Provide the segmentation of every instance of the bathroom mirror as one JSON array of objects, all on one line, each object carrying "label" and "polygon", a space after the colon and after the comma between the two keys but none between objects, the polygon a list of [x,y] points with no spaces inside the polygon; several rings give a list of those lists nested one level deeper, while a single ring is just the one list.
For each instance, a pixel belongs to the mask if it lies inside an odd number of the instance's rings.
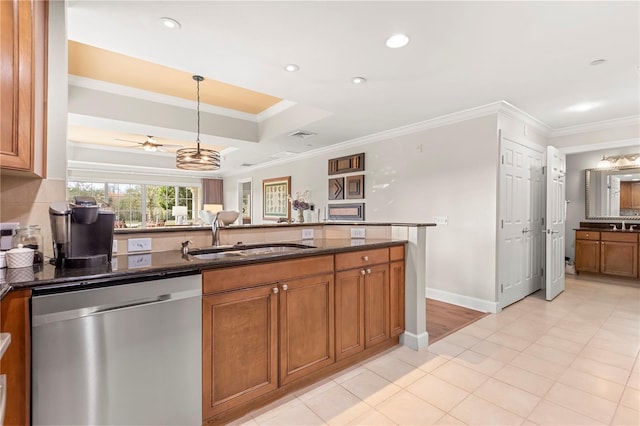
[{"label": "bathroom mirror", "polygon": [[585,210],[586,219],[640,219],[640,167],[634,166],[600,169],[589,169],[585,170]]}]

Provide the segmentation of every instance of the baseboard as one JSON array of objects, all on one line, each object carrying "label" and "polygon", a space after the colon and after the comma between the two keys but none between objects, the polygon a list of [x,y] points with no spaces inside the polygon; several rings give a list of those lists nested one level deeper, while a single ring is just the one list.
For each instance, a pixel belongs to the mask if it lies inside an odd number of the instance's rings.
[{"label": "baseboard", "polygon": [[432,299],[448,303],[483,312],[494,313],[498,313],[498,303],[481,299],[461,295],[431,288],[426,288],[426,297]]},{"label": "baseboard", "polygon": [[426,348],[428,345],[428,334],[426,331],[418,335],[405,331],[400,337],[400,343],[403,345],[415,350],[418,350],[422,348]]}]

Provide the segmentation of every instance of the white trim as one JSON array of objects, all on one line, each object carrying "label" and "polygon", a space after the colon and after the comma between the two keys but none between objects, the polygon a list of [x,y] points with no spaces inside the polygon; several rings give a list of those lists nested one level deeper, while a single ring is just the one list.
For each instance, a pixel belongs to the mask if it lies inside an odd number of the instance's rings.
[{"label": "white trim", "polygon": [[579,125],[564,127],[563,128],[553,129],[549,135],[549,138],[553,138],[571,135],[598,131],[640,124],[640,116],[636,115],[637,116],[631,116],[607,120]]},{"label": "white trim", "polygon": [[498,302],[490,301],[462,295],[432,288],[426,288],[426,296],[428,298],[448,303],[483,312],[496,313],[498,312]]},{"label": "white trim", "polygon": [[288,109],[298,104],[292,101],[282,100],[276,104],[257,114],[257,121],[260,123],[281,113]]},{"label": "white trim", "polygon": [[68,160],[67,169],[73,171],[80,171],[103,172],[115,174],[126,174],[130,175],[141,174],[151,176],[159,176],[163,177],[172,176],[177,176],[185,178],[197,179],[206,178],[218,178],[221,176],[216,172],[201,172],[186,170],[161,168],[142,166],[125,165],[110,163],[103,163],[83,161],[73,160]]},{"label": "white trim", "polygon": [[635,138],[633,139],[628,139],[616,141],[612,141],[589,144],[575,146],[563,147],[564,148],[557,147],[561,152],[567,154],[572,154],[602,150],[634,146],[640,147],[640,139]]},{"label": "white trim", "polygon": [[[99,91],[106,92],[112,94],[140,99],[195,110],[198,102],[176,97],[134,88],[127,86],[71,75],[69,75],[68,85]],[[259,122],[257,115],[234,110],[208,104],[200,104],[201,111],[228,117],[255,122]]]},{"label": "white trim", "polygon": [[405,331],[400,337],[400,342],[401,344],[410,348],[414,350],[418,350],[424,348],[428,346],[428,333],[426,332],[422,333],[418,335]]},{"label": "white trim", "polygon": [[489,104],[452,113],[393,129],[354,139],[301,153],[297,155],[272,161],[229,173],[225,173],[224,177],[232,176],[246,173],[251,171],[288,163],[314,157],[325,153],[329,153],[351,148],[358,147],[385,140],[458,123],[495,114],[502,113],[522,121],[546,135],[551,130],[548,126],[527,113],[504,101],[500,101]]}]

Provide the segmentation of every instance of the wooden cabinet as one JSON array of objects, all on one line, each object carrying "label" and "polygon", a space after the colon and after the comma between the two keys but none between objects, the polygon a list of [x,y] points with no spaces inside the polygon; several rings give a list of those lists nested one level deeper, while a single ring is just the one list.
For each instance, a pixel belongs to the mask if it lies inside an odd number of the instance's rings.
[{"label": "wooden cabinet", "polygon": [[626,181],[620,183],[620,209],[640,209],[640,182],[634,182]]},{"label": "wooden cabinet", "polygon": [[577,272],[591,272],[596,273],[600,272],[600,232],[596,231],[576,231],[575,250],[575,267]]},{"label": "wooden cabinet", "polygon": [[48,2],[43,0],[14,0],[0,2],[1,35],[0,40],[0,50],[2,65],[2,75],[0,81],[0,167],[4,170],[23,172],[42,177],[46,176],[46,105]]},{"label": "wooden cabinet", "polygon": [[[391,312],[389,248],[361,251],[336,255],[336,358],[339,360],[389,340],[391,336],[391,319],[394,318],[398,327],[398,312]],[[404,285],[404,271],[401,279]],[[404,308],[403,315],[402,326],[404,325]],[[398,306],[397,299],[394,306]],[[398,297],[396,292],[393,297]]]},{"label": "wooden cabinet", "polygon": [[334,293],[333,256],[320,256],[304,259],[212,270],[203,272],[203,408],[203,420],[212,417],[245,403],[334,362]]},{"label": "wooden cabinet", "polygon": [[600,272],[604,274],[635,278],[638,278],[638,233],[609,232],[602,232],[600,246]]},{"label": "wooden cabinet", "polygon": [[614,231],[593,231],[577,230],[576,234],[575,249],[575,266],[577,272],[599,273],[623,277],[638,278],[639,257],[638,252],[638,233]]},{"label": "wooden cabinet", "polygon": [[4,424],[9,425],[30,425],[31,378],[30,374],[31,362],[31,348],[29,302],[31,295],[31,290],[10,291],[0,303],[0,332],[11,334],[11,343],[4,354],[0,363],[0,374],[6,374],[7,378],[6,405]]}]

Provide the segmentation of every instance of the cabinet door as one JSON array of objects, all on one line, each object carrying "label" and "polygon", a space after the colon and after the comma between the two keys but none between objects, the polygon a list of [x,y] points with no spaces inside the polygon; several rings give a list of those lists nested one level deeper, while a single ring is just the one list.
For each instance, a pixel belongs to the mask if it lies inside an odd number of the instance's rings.
[{"label": "cabinet door", "polygon": [[636,278],[638,277],[638,266],[637,262],[638,254],[637,255],[638,243],[603,241],[601,244],[601,253],[600,272],[612,275]]},{"label": "cabinet door", "polygon": [[364,269],[355,269],[336,273],[335,295],[336,311],[336,359],[340,360],[356,353],[363,351],[365,347],[364,315],[365,285],[365,275],[366,273]]},{"label": "cabinet door", "polygon": [[212,295],[203,297],[203,420],[278,388],[277,366],[278,324],[277,308],[278,302],[274,284],[250,289]]},{"label": "cabinet door", "polygon": [[390,337],[389,298],[389,264],[384,264],[366,268],[365,283],[365,348],[387,341]]},{"label": "cabinet door", "polygon": [[334,281],[333,274],[324,274],[298,279],[280,282],[279,305],[280,333],[280,385],[285,384],[332,364],[335,360],[334,351]]},{"label": "cabinet door", "polygon": [[577,272],[600,272],[600,245],[599,241],[585,240],[576,240],[575,245],[575,267]]},{"label": "cabinet door", "polygon": [[632,208],[632,189],[631,182],[620,182],[620,209],[628,209]]},{"label": "cabinet door", "polygon": [[2,67],[2,76],[0,80],[0,163],[2,168],[32,173],[44,177],[45,173],[45,144],[46,64],[48,3],[44,1],[28,0],[30,1],[0,1],[0,17],[2,21],[2,35],[0,39],[0,51]]},{"label": "cabinet door", "polygon": [[405,267],[404,260],[390,263],[390,320],[391,336],[397,336],[403,333],[405,328]]},{"label": "cabinet door", "polygon": [[640,182],[632,182],[631,187],[631,208],[636,209],[640,209]]}]

